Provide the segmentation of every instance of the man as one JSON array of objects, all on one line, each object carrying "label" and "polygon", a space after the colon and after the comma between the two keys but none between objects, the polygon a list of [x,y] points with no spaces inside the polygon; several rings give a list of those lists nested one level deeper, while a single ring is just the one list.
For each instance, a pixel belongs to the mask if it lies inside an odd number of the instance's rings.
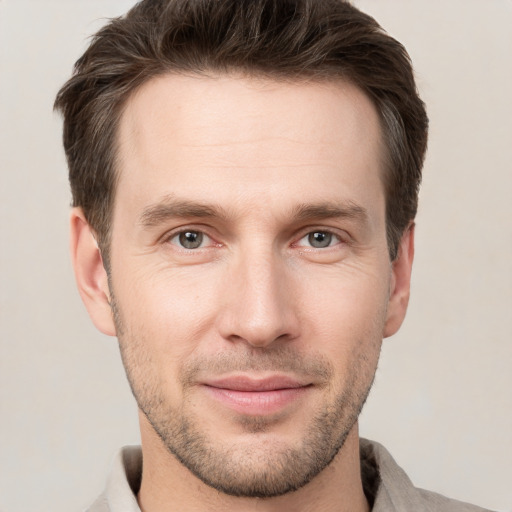
[{"label": "man", "polygon": [[64,115],[64,139],[74,203],[71,219],[72,256],[79,290],[94,324],[104,333],[118,337],[123,363],[139,408],[142,448],[123,450],[104,494],[93,504],[91,511],[236,510],[352,511],[413,510],[482,510],[416,489],[381,445],[358,439],[357,419],[372,384],[383,338],[396,333],[406,313],[414,248],[414,220],[427,136],[427,116],[416,89],[410,63],[404,48],[382,31],[375,21],[341,0],[200,0],[144,0],[124,17],[111,22],[97,34],[55,102]]}]

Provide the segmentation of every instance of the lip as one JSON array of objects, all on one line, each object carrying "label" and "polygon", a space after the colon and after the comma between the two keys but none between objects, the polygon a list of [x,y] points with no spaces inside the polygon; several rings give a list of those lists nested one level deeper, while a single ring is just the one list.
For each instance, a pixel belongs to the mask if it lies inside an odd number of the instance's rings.
[{"label": "lip", "polygon": [[303,383],[291,377],[278,375],[262,378],[255,378],[237,375],[208,381],[203,383],[203,388],[209,396],[218,402],[236,412],[253,416],[275,414],[290,406],[302,398],[311,387],[311,383]]}]

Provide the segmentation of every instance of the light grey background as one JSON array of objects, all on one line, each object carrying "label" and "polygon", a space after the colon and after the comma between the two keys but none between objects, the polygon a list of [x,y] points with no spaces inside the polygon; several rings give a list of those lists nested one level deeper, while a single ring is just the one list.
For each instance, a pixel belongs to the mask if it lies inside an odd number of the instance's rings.
[{"label": "light grey background", "polygon": [[[361,421],[363,435],[383,442],[417,485],[501,511],[512,511],[512,63],[512,1],[504,0],[358,0],[356,4],[376,17],[384,27],[406,45],[416,66],[418,82],[431,117],[431,137],[417,226],[417,251],[409,316],[399,335],[385,342],[376,382]],[[102,490],[110,460],[119,446],[138,442],[136,407],[127,386],[114,339],[106,338],[94,330],[75,290],[67,249],[68,191],[65,162],[60,143],[61,123],[51,110],[55,94],[86,45],[86,38],[102,24],[101,18],[122,14],[134,2],[125,0],[0,0],[0,508],[3,512],[80,511]]]}]

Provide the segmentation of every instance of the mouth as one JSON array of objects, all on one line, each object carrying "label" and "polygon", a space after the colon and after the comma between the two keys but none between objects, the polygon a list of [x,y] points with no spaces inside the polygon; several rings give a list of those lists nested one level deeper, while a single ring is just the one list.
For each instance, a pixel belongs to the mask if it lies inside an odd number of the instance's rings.
[{"label": "mouth", "polygon": [[203,387],[210,397],[221,404],[236,412],[247,415],[258,416],[278,413],[300,400],[312,388],[312,384],[302,382],[290,377],[276,375],[264,378],[253,378],[243,375],[237,375],[204,382]]}]

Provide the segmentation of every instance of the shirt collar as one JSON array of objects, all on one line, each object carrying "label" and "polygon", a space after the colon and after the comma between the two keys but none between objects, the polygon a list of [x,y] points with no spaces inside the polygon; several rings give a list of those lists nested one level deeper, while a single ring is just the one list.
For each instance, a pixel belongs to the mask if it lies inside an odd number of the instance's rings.
[{"label": "shirt collar", "polygon": [[[415,505],[414,512],[432,512],[403,470],[399,467],[386,449],[378,443],[360,438],[360,446],[361,468],[364,491],[372,507],[372,512],[387,512],[394,511],[399,512],[411,510],[411,505]],[[142,470],[142,452],[140,446],[127,446],[122,449],[115,458],[104,495],[110,512],[140,512],[136,496],[140,486]]]}]

